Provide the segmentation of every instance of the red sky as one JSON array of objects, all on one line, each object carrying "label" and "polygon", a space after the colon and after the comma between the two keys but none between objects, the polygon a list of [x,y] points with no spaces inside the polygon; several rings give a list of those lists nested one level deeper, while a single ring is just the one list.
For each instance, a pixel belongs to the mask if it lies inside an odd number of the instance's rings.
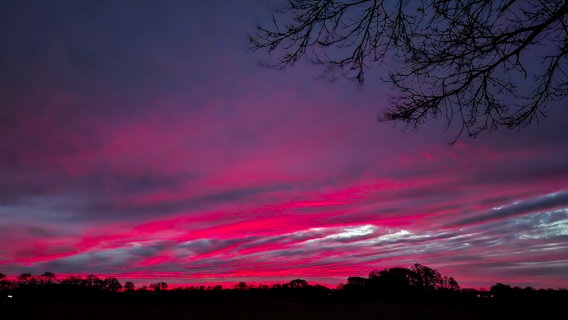
[{"label": "red sky", "polygon": [[376,121],[379,111],[389,104],[389,86],[369,76],[363,87],[344,79],[333,82],[315,79],[323,70],[302,63],[288,70],[259,67],[259,56],[248,51],[247,34],[269,17],[275,1],[249,0],[245,1],[171,2],[57,2],[2,1],[0,10],[0,176],[0,272],[11,275],[51,271],[58,275],[81,274],[113,275],[122,280],[135,279],[140,285],[161,280],[173,284],[289,281],[295,277],[333,286],[351,276],[366,276],[373,269],[422,263],[458,280],[462,287],[488,287],[497,282],[541,288],[568,288],[568,113],[563,102],[551,104],[546,117],[519,132],[502,130],[473,139],[464,136],[454,145],[448,144],[457,132],[434,120],[416,131]]}]

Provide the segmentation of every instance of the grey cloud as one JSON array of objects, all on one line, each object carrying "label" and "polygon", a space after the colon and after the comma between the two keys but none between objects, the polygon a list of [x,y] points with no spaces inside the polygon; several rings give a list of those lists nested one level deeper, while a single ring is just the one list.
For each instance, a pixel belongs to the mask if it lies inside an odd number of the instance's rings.
[{"label": "grey cloud", "polygon": [[215,252],[226,248],[231,246],[236,245],[246,244],[254,241],[260,237],[256,236],[251,236],[249,237],[245,237],[226,239],[201,239],[195,240],[180,244],[176,247],[183,249],[188,250],[196,254],[205,254]]},{"label": "grey cloud", "polygon": [[303,241],[322,237],[330,234],[331,230],[319,229],[313,229],[304,231],[285,234],[284,235],[264,237],[259,237],[259,239],[243,245],[242,248],[250,248],[266,244],[279,244],[283,245],[292,244]]},{"label": "grey cloud", "polygon": [[492,221],[525,214],[535,212],[554,209],[560,207],[568,207],[568,190],[563,190],[556,193],[545,195],[535,199],[527,200],[498,209],[493,209],[487,212],[467,218],[459,220],[451,225],[453,226],[461,226]]},{"label": "grey cloud", "polygon": [[518,263],[508,267],[503,268],[507,275],[512,275],[535,276],[541,276],[544,274],[549,277],[554,276],[565,277],[567,274],[566,268],[566,264],[568,261],[564,260],[565,261],[544,261],[536,263],[531,264],[523,263]]},{"label": "grey cloud", "polygon": [[475,269],[479,272],[483,271],[492,274],[496,277],[500,278],[504,276],[516,275],[529,276],[541,276],[545,275],[546,277],[555,276],[567,276],[565,266],[567,260],[544,259],[544,260],[529,263],[521,260],[515,261],[489,261],[479,260],[476,262],[470,263],[470,267]]},{"label": "grey cloud", "polygon": [[[251,203],[251,197],[259,195],[268,192],[288,189],[291,185],[281,184],[263,186],[221,191],[212,191],[201,195],[191,196],[181,199],[149,204],[133,204],[125,202],[118,204],[114,200],[117,194],[105,196],[100,194],[97,199],[89,199],[90,203],[74,208],[75,215],[71,218],[78,221],[105,220],[127,220],[134,218],[138,220],[142,218],[148,218],[157,216],[162,217],[181,212],[194,212],[206,210],[211,207],[233,202],[237,201]],[[179,181],[173,176],[171,183],[162,184],[162,189],[173,188],[179,183],[185,183],[188,181]],[[159,183],[155,188],[160,188]]]},{"label": "grey cloud", "polygon": [[36,263],[32,266],[36,273],[48,270],[57,273],[80,273],[84,274],[91,273],[114,273],[118,270],[127,270],[132,271],[143,258],[151,257],[157,255],[162,251],[172,247],[172,243],[165,241],[152,244],[143,244],[139,246],[125,247],[101,250],[81,253],[45,262]]},{"label": "grey cloud", "polygon": [[148,245],[143,244],[134,247],[128,250],[128,254],[135,256],[141,257],[145,257],[145,258],[154,256],[165,250],[174,246],[174,243],[170,241],[162,241],[157,243]]}]

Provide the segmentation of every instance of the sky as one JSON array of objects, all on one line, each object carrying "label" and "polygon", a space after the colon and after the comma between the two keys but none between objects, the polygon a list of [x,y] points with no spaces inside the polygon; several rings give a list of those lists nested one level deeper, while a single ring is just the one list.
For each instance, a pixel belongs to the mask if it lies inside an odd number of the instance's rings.
[{"label": "sky", "polygon": [[59,276],[95,274],[143,284],[161,281],[174,285],[284,282],[297,278],[334,287],[351,276],[367,276],[371,270],[421,263],[457,280],[462,287],[487,288],[497,282],[539,288],[568,288],[568,111],[563,100],[549,105],[547,117],[521,130],[501,130],[472,139],[464,136],[451,146],[456,131],[446,130],[443,121],[432,120],[415,131],[400,124],[376,121],[380,111],[389,106],[390,87],[368,74],[363,86],[348,80],[319,79],[322,69],[303,62],[283,71],[261,66],[263,55],[250,52],[247,35],[254,32],[256,24],[269,22],[278,0],[212,1],[0,1],[0,211],[0,272],[13,276],[26,272],[37,274],[49,271]]}]

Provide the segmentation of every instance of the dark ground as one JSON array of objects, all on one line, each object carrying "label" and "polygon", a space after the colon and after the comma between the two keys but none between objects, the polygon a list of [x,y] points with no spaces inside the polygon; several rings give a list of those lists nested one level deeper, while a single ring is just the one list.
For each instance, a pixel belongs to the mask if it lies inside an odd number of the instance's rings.
[{"label": "dark ground", "polygon": [[71,301],[19,301],[15,298],[1,303],[0,319],[103,319],[107,320],[122,319],[273,319],[291,319],[295,320],[308,319],[568,319],[568,309],[557,305],[553,307],[541,307],[524,304],[514,304],[500,305],[484,302],[455,305],[433,304],[410,302],[346,301],[312,301],[296,299],[238,299],[171,301],[158,301],[150,299],[122,301],[118,300],[94,301],[81,300]]}]

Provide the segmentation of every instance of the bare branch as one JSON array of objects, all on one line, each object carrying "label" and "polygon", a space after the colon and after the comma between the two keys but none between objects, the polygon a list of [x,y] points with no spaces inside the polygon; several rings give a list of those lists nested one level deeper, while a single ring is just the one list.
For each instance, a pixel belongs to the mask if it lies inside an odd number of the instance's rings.
[{"label": "bare branch", "polygon": [[[461,121],[460,136],[463,132],[473,137],[484,131],[492,131],[500,127],[513,128],[524,127],[545,114],[546,105],[551,101],[565,98],[568,91],[567,75],[565,68],[568,43],[568,0],[448,0],[442,1],[374,0],[344,1],[290,0],[273,21],[272,27],[259,26],[256,35],[249,37],[253,50],[265,49],[270,53],[277,53],[281,56],[275,66],[284,67],[295,63],[302,58],[314,63],[326,65],[330,76],[340,75],[364,82],[364,75],[374,62],[389,68],[389,81],[393,87],[393,104],[381,114],[380,119],[402,121],[416,128],[429,119],[445,114],[448,129],[452,121]],[[539,55],[543,62],[541,69],[532,63]],[[401,62],[386,65],[385,60]],[[531,95],[521,94],[533,90]]]}]

